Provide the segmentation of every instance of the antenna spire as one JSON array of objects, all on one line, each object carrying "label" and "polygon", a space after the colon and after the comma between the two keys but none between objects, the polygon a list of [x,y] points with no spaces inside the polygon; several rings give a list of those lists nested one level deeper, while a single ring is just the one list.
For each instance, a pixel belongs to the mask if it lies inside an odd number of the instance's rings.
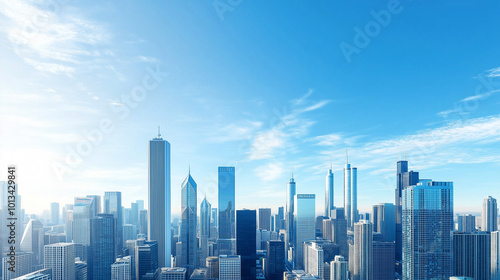
[{"label": "antenna spire", "polygon": [[330,162],[331,160],[330,164],[331,162],[330,166],[330,170],[333,170],[333,160],[331,155],[330,157]]},{"label": "antenna spire", "polygon": [[346,164],[348,164],[348,149],[346,146]]},{"label": "antenna spire", "polygon": [[292,165],[292,180],[294,175],[294,169]]},{"label": "antenna spire", "polygon": [[188,173],[190,176],[190,163],[188,166]]},{"label": "antenna spire", "polygon": [[159,125],[158,128],[158,138],[161,138],[160,127]]}]

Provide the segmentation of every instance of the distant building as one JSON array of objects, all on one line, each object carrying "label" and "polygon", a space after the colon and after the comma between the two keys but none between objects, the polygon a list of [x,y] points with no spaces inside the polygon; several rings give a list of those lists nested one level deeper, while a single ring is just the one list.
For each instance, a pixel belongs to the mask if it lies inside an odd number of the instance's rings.
[{"label": "distant building", "polygon": [[15,259],[14,271],[9,270],[9,267],[11,267],[10,260],[10,256],[6,256],[2,258],[2,270],[3,280],[8,280],[16,278],[29,273],[33,272],[33,262],[34,254],[31,252],[16,252]]},{"label": "distant building", "polygon": [[257,216],[255,210],[236,210],[236,254],[240,256],[241,260],[241,279],[246,280],[256,279],[256,263],[257,259],[256,250],[256,236],[255,231],[257,227]]},{"label": "distant building", "polygon": [[467,215],[459,215],[457,218],[457,231],[462,232],[473,232],[476,230],[475,225],[476,225],[475,220],[476,217],[470,214],[465,214]]},{"label": "distant building", "polygon": [[159,280],[183,280],[188,279],[187,276],[187,269],[183,267],[175,267],[173,268],[161,268],[160,276]]},{"label": "distant building", "polygon": [[490,196],[486,197],[483,202],[482,215],[482,226],[481,224],[482,231],[491,232],[498,230],[498,215],[497,200],[494,198]]},{"label": "distant building", "polygon": [[294,201],[294,229],[295,227],[294,236],[295,241],[294,244],[295,255],[294,260],[294,268],[303,269],[303,242],[315,239],[315,233],[316,229],[315,224],[315,194],[296,194]]},{"label": "distant building", "polygon": [[240,256],[236,255],[230,256],[224,255],[220,255],[219,258],[219,280],[241,280],[241,260]]},{"label": "distant building", "polygon": [[263,229],[269,231],[271,231],[271,208],[259,208],[258,213],[259,214],[258,219],[258,228]]},{"label": "distant building", "polygon": [[131,260],[131,256],[127,256],[116,260],[116,262],[111,265],[111,280],[131,280],[132,278],[132,274],[131,267],[132,267]]},{"label": "distant building", "polygon": [[235,167],[219,167],[218,170],[218,217],[219,221],[218,224],[219,228],[218,237],[218,251],[219,255],[233,255],[235,252],[235,208]]},{"label": "distant building", "polygon": [[343,256],[336,256],[334,261],[330,262],[330,280],[348,280],[349,270],[348,263]]},{"label": "distant building", "polygon": [[87,263],[90,264],[89,274],[91,275],[91,279],[96,280],[103,280],[111,278],[111,267],[115,260],[115,250],[116,220],[113,214],[98,214],[97,217],[91,220],[91,257]]}]

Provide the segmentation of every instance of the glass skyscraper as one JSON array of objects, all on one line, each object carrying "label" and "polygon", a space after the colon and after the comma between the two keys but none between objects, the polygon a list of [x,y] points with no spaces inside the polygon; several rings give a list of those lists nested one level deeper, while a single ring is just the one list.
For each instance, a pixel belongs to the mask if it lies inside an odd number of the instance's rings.
[{"label": "glass skyscraper", "polygon": [[361,280],[373,280],[373,226],[371,222],[364,220],[362,220],[354,225],[354,259],[348,260],[354,262],[352,274],[354,279]]},{"label": "glass skyscraper", "polygon": [[291,181],[287,183],[286,194],[286,198],[285,221],[285,225],[286,229],[285,234],[285,249],[287,253],[291,245],[293,245],[294,239],[294,202],[296,191],[296,184],[292,175]]},{"label": "glass skyscraper", "polygon": [[357,196],[357,168],[353,167],[347,162],[344,169],[344,206],[348,228],[353,228],[354,224],[358,221]]},{"label": "glass skyscraper", "polygon": [[491,271],[490,269],[491,275],[491,280],[500,280],[500,231],[493,231],[495,232],[491,232]]},{"label": "glass skyscraper", "polygon": [[219,232],[218,245],[219,255],[234,255],[235,251],[235,198],[235,167],[218,167],[218,207],[219,211],[218,220]]},{"label": "glass skyscraper", "polygon": [[148,178],[148,200],[149,204],[148,215],[148,239],[157,241],[157,249],[159,254],[158,263],[159,267],[171,267],[171,179],[170,172],[171,168],[170,159],[170,143],[162,139],[160,133],[157,137],[149,141]]},{"label": "glass skyscraper", "polygon": [[327,217],[331,217],[331,212],[334,208],[334,175],[332,171],[332,166],[328,171],[326,178],[325,195],[325,214],[323,214]]},{"label": "glass skyscraper", "polygon": [[476,280],[490,280],[491,267],[490,263],[491,259],[491,237],[489,232],[475,232],[471,233],[459,232],[453,232],[453,275],[470,277]]},{"label": "glass skyscraper", "polygon": [[[105,192],[104,201],[104,214],[112,214],[115,219],[116,226],[115,247],[115,258],[121,254],[122,249],[125,245],[123,239],[123,230],[122,226],[123,224],[122,205],[121,192]],[[94,203],[96,202],[94,199]]]},{"label": "glass skyscraper", "polygon": [[116,220],[113,214],[98,214],[97,217],[91,220],[91,257],[88,265],[90,278],[96,280],[105,280],[111,278],[111,266],[115,261],[115,252]]},{"label": "glass skyscraper", "polygon": [[371,218],[373,225],[373,231],[376,232],[381,233],[382,237],[382,241],[387,242],[394,242],[396,239],[396,214],[395,205],[390,203],[381,203],[373,206],[373,210]]},{"label": "glass skyscraper", "polygon": [[79,255],[83,261],[88,261],[89,248],[90,244],[90,227],[91,221],[95,216],[94,198],[86,197],[82,197],[80,198],[75,198],[74,202],[73,215],[72,231],[73,237],[73,242],[82,245],[82,253]]},{"label": "glass skyscraper", "polygon": [[481,227],[482,231],[491,232],[496,231],[498,228],[498,214],[497,201],[494,197],[489,196],[484,199],[483,203],[482,214],[481,219],[482,217],[482,223]]},{"label": "glass skyscraper", "polygon": [[315,239],[316,226],[315,211],[315,194],[297,194],[295,197],[294,204],[295,208],[294,209],[294,248],[295,252],[294,261],[294,269],[304,269],[303,258],[303,242]]},{"label": "glass skyscraper", "polygon": [[257,227],[257,215],[255,210],[238,210],[236,213],[236,254],[241,257],[241,279],[246,280],[251,280],[256,279],[256,263],[257,259],[256,248],[256,236],[255,232]]},{"label": "glass skyscraper", "polygon": [[440,279],[446,279],[452,275],[453,267],[452,259],[453,255],[452,248],[452,233],[454,228],[453,217],[453,182],[437,182],[430,180],[421,180],[417,185],[406,187],[402,192],[402,210],[403,258],[403,280],[421,280],[437,278]]},{"label": "glass skyscraper", "polygon": [[276,240],[272,240],[267,242],[267,253],[265,267],[265,274],[266,280],[279,280],[283,279],[283,273],[285,270],[285,249],[283,241]]},{"label": "glass skyscraper", "polygon": [[189,173],[187,177],[186,177],[181,186],[181,222],[180,241],[182,245],[182,249],[180,263],[178,266],[186,268],[189,276],[193,272],[196,267],[197,259],[197,235],[197,184]]}]

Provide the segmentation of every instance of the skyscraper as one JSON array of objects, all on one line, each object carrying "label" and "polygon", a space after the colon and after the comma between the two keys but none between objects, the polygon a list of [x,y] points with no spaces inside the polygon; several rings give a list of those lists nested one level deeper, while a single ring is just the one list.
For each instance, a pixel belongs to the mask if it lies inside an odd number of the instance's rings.
[{"label": "skyscraper", "polygon": [[498,228],[498,212],[497,203],[496,199],[490,196],[486,197],[483,202],[482,213],[482,223],[481,228],[482,226],[482,231],[491,232],[496,231]]},{"label": "skyscraper", "polygon": [[256,236],[255,231],[257,227],[256,224],[256,210],[236,210],[236,254],[241,257],[241,279],[248,280],[256,279],[256,263],[257,259],[256,250]]},{"label": "skyscraper", "polygon": [[158,263],[159,267],[170,267],[171,249],[171,185],[170,172],[171,168],[170,159],[170,143],[162,139],[159,132],[158,137],[149,141],[148,182],[148,200],[149,204],[148,213],[148,239],[157,241],[157,248],[159,255]]},{"label": "skyscraper", "polygon": [[457,231],[462,232],[474,232],[475,230],[475,219],[476,217],[470,214],[467,214],[463,215],[459,215],[457,218],[457,225],[458,223]]},{"label": "skyscraper", "polygon": [[343,258],[345,257],[338,255],[340,256],[335,256],[335,260],[330,263],[330,280],[348,280],[348,262]]},{"label": "skyscraper", "polygon": [[174,267],[176,268],[161,268],[159,280],[182,280],[189,279],[187,276],[187,272],[186,268]]},{"label": "skyscraper", "polygon": [[294,202],[294,234],[295,232],[294,241],[294,248],[295,252],[294,265],[294,269],[304,269],[303,264],[303,242],[315,239],[315,227],[316,229],[315,220],[315,194],[296,194]]},{"label": "skyscraper", "polygon": [[352,270],[353,279],[360,280],[373,280],[373,224],[366,220],[362,220],[354,225],[354,259],[349,261],[353,261],[353,272]]},{"label": "skyscraper", "polygon": [[285,249],[287,253],[290,247],[294,242],[294,202],[296,191],[296,184],[293,177],[293,172],[292,177],[288,183],[287,182],[286,197],[285,222],[286,229],[285,234]]},{"label": "skyscraper", "polygon": [[259,208],[259,219],[258,217],[259,226],[258,228],[266,230],[271,231],[271,208]]},{"label": "skyscraper", "polygon": [[49,268],[52,269],[52,280],[75,280],[75,245],[72,243],[57,243],[44,246],[44,268],[47,269]]},{"label": "skyscraper", "polygon": [[111,280],[130,280],[132,279],[131,268],[131,257],[129,256],[125,256],[127,257],[120,258],[115,261],[111,266]]},{"label": "skyscraper", "polygon": [[56,225],[59,224],[59,203],[55,202],[54,202],[50,204],[50,208],[51,222]]},{"label": "skyscraper", "polygon": [[325,197],[325,211],[324,216],[329,217],[331,216],[331,212],[334,208],[334,175],[332,171],[332,167],[330,167],[326,176]]},{"label": "skyscraper", "polygon": [[451,233],[453,230],[453,182],[438,182],[430,180],[421,180],[417,185],[406,187],[403,191],[402,219],[403,247],[403,280],[419,280],[437,278],[446,278],[452,276],[452,238]]},{"label": "skyscraper", "polygon": [[200,236],[205,236],[210,239],[210,233],[211,213],[211,205],[210,203],[205,196],[200,206]]},{"label": "skyscraper", "polygon": [[373,242],[373,280],[382,280],[393,279],[395,274],[395,241],[391,242]]},{"label": "skyscraper", "polygon": [[139,210],[139,232],[140,234],[144,234],[147,238],[148,236],[148,211],[144,209],[143,210]]},{"label": "skyscraper", "polygon": [[87,274],[91,275],[91,279],[98,280],[105,280],[111,278],[111,266],[115,261],[115,250],[116,220],[113,214],[98,214],[97,217],[91,220],[91,257],[88,262],[89,273]]},{"label": "skyscraper", "polygon": [[267,248],[266,252],[267,252],[265,264],[265,276],[266,280],[279,280],[283,279],[283,273],[285,270],[285,250],[284,241],[272,240],[267,242]]},{"label": "skyscraper", "polygon": [[72,230],[73,238],[73,242],[82,245],[82,249],[83,251],[81,256],[82,260],[87,261],[88,259],[88,251],[90,244],[90,227],[91,219],[95,217],[94,199],[87,197],[78,197],[74,199],[73,217]]},{"label": "skyscraper", "polygon": [[353,167],[349,164],[346,158],[346,164],[344,170],[344,206],[348,228],[352,228],[356,222],[358,222],[357,196],[357,168]]},{"label": "skyscraper", "polygon": [[122,205],[121,192],[105,192],[104,203],[104,214],[111,214],[114,216],[116,225],[115,247],[115,253],[114,258],[121,254],[122,249],[124,245],[123,236],[123,231],[122,224],[123,226]]},{"label": "skyscraper", "polygon": [[138,240],[135,249],[135,264],[136,280],[142,280],[142,277],[148,274],[155,275],[159,275],[159,254],[158,245],[157,241],[151,241]]},{"label": "skyscraper", "polygon": [[28,252],[33,252],[33,265],[37,266],[43,264],[44,246],[44,233],[43,224],[38,220],[30,219],[24,231],[20,246],[21,251]]},{"label": "skyscraper", "polygon": [[[14,279],[20,276],[33,272],[33,252],[17,252],[14,259],[13,264],[10,256],[2,256],[2,270],[3,280],[9,280]],[[9,269],[9,268],[13,267],[13,270]]]},{"label": "skyscraper", "polygon": [[240,256],[236,255],[229,256],[225,255],[220,255],[219,258],[219,280],[241,280],[241,260]]},{"label": "skyscraper", "polygon": [[[412,171],[408,171],[408,161],[404,160],[397,161],[397,185],[395,191],[396,222],[396,261],[402,261],[402,243],[403,245],[402,236],[402,192],[406,187],[416,185],[419,181],[419,173]],[[402,273],[399,270],[398,273]]]},{"label": "skyscraper", "polygon": [[197,229],[197,185],[189,171],[188,175],[183,182],[181,186],[181,216],[182,220],[181,222],[180,241],[182,244],[182,250],[180,264],[176,266],[186,267],[188,275],[192,273],[196,267],[197,257],[197,235],[196,237]]},{"label": "skyscraper", "polygon": [[219,220],[218,224],[219,228],[218,249],[219,255],[233,255],[235,251],[235,210],[235,167],[218,167],[218,196]]},{"label": "skyscraper", "polygon": [[95,210],[94,210],[96,215],[102,213],[103,213],[102,208],[102,203],[101,196],[99,195],[88,195],[85,197],[94,198],[94,204]]},{"label": "skyscraper", "polygon": [[490,269],[491,275],[491,280],[500,280],[500,231],[491,232],[491,271]]},{"label": "skyscraper", "polygon": [[65,215],[65,228],[66,240],[68,243],[73,241],[73,220],[74,222],[73,213],[73,209],[67,209]]},{"label": "skyscraper", "polygon": [[373,212],[371,218],[373,225],[373,232],[381,233],[382,237],[382,241],[387,242],[392,242],[396,241],[396,214],[395,205],[390,203],[381,203],[381,204],[373,206]]},{"label": "skyscraper", "polygon": [[491,268],[490,262],[491,260],[491,238],[489,232],[475,232],[471,233],[457,232],[453,232],[453,275],[471,277],[476,280],[490,280]]}]

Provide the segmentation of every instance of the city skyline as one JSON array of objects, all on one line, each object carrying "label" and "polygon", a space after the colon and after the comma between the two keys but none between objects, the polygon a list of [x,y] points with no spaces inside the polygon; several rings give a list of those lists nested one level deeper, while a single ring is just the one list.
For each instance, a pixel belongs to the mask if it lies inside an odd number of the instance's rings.
[{"label": "city skyline", "polygon": [[[498,198],[495,173],[500,161],[500,117],[498,108],[500,84],[499,54],[496,49],[500,39],[482,30],[500,27],[500,22],[489,13],[499,8],[499,3],[488,1],[488,5],[465,3],[458,5],[444,3],[430,9],[425,3],[401,1],[401,13],[393,15],[390,23],[348,62],[339,45],[343,43],[353,45],[357,27],[362,28],[374,19],[372,14],[386,9],[386,3],[371,3],[361,6],[351,3],[295,4],[289,5],[243,2],[221,19],[211,3],[194,6],[182,2],[110,4],[105,10],[91,3],[63,3],[55,10],[23,0],[5,2],[0,8],[0,51],[4,54],[6,67],[0,71],[1,120],[0,125],[0,170],[11,164],[18,164],[20,192],[28,212],[39,213],[50,206],[41,201],[68,203],[76,196],[107,191],[122,191],[125,206],[137,198],[147,200],[147,144],[160,124],[164,137],[172,144],[172,198],[180,197],[180,186],[189,165],[202,193],[214,204],[217,200],[217,167],[229,165],[237,168],[236,199],[240,208],[278,207],[285,204],[283,194],[293,166],[299,194],[305,188],[310,189],[324,202],[324,179],[332,159],[335,185],[335,205],[342,205],[342,173],[345,147],[349,148],[350,162],[358,168],[358,209],[367,212],[373,204],[393,201],[394,163],[406,151],[412,167],[428,178],[438,177],[455,182],[457,212],[480,212],[480,203],[488,194]],[[31,14],[46,19],[35,37],[22,32]],[[90,138],[93,142],[88,153],[72,158],[80,144]],[[148,83],[146,95],[133,99],[132,90],[143,85],[144,78]],[[304,25],[286,19],[299,13],[307,19]],[[180,215],[180,201],[172,199],[173,215]],[[414,20],[424,11],[427,19],[416,26]],[[258,24],[249,24],[255,16],[264,19]],[[121,18],[136,18],[133,27]],[[317,213],[323,209],[323,203],[316,203]],[[445,22],[441,14],[450,15]],[[78,37],[70,30],[78,30]]]}]

